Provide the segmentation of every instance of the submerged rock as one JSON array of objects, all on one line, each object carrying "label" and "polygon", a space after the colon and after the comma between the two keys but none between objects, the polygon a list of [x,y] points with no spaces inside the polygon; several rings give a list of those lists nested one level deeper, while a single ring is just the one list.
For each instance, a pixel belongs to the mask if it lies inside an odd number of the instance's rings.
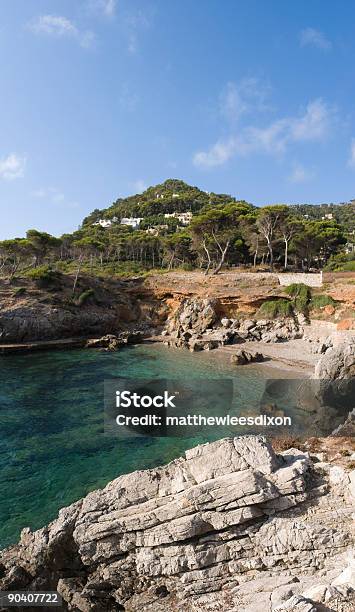
[{"label": "submerged rock", "polygon": [[[64,609],[79,611],[94,610],[160,611],[211,610],[247,612],[270,608],[271,596],[276,606],[285,600],[285,610],[302,610],[303,592],[321,580],[326,584],[336,578],[347,565],[342,556],[352,550],[351,517],[354,506],[345,471],[342,479],[330,479],[327,464],[313,465],[307,454],[293,448],[277,455],[263,437],[245,436],[201,445],[187,451],[184,456],[164,466],[122,476],[111,482],[102,490],[94,491],[82,500],[60,511],[58,518],[48,526],[33,533],[28,529],[23,530],[20,543],[2,552],[0,590],[11,584],[11,576],[16,574],[16,589],[58,589],[64,600]],[[351,589],[346,577],[341,589]]]}]

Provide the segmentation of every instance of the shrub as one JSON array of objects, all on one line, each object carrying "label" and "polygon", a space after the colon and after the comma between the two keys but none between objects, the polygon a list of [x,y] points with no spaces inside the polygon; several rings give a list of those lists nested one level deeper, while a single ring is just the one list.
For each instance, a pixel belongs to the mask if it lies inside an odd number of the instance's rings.
[{"label": "shrub", "polygon": [[181,269],[184,271],[188,271],[187,272],[195,270],[192,264],[188,263],[184,263],[181,265]]},{"label": "shrub", "polygon": [[305,314],[307,313],[308,305],[311,298],[311,293],[310,288],[306,285],[302,283],[293,283],[285,288],[285,293],[286,293],[293,298],[293,303],[296,310]]},{"label": "shrub", "polygon": [[323,294],[319,294],[313,296],[310,303],[310,307],[313,309],[319,309],[329,305],[336,307],[337,303],[333,298],[327,295]]},{"label": "shrub", "polygon": [[337,253],[339,254],[332,255],[329,259],[325,268],[325,270],[338,272],[345,271],[355,271],[355,253]]},{"label": "shrub", "polygon": [[60,272],[52,270],[49,266],[44,265],[33,269],[26,273],[28,277],[35,282],[37,286],[42,288],[51,287],[57,284],[60,280],[62,275]]},{"label": "shrub", "polygon": [[346,271],[355,272],[355,260],[353,261],[349,261],[343,264],[343,265],[336,269],[336,271]]},{"label": "shrub", "polygon": [[17,297],[22,295],[26,292],[26,288],[24,287],[20,287],[16,289],[15,289],[12,295],[14,296],[12,297]]},{"label": "shrub", "polygon": [[265,301],[261,306],[259,310],[259,314],[267,318],[285,317],[289,317],[293,315],[293,310],[292,305],[290,301],[286,299],[279,298],[279,299]]},{"label": "shrub", "polygon": [[77,302],[79,306],[81,306],[88,302],[90,300],[95,298],[95,292],[93,289],[89,288],[81,293],[79,297]]}]

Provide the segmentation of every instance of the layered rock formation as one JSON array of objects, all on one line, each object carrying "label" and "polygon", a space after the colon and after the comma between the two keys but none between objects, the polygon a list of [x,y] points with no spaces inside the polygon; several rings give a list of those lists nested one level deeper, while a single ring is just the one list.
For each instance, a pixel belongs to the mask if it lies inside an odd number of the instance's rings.
[{"label": "layered rock formation", "polygon": [[208,350],[232,343],[241,343],[247,341],[280,342],[301,337],[303,333],[304,318],[289,318],[282,320],[230,319],[221,316],[218,301],[210,298],[202,299],[188,299],[182,301],[173,316],[168,322],[165,334],[169,336],[168,345],[178,347],[185,347],[191,350]]},{"label": "layered rock formation", "polygon": [[320,460],[314,463],[307,454],[291,449],[277,455],[262,437],[246,436],[202,445],[187,451],[185,456],[165,466],[122,476],[84,499],[61,511],[57,520],[37,532],[23,531],[19,544],[2,553],[0,590],[57,588],[64,600],[64,609],[79,611],[125,610],[130,611],[205,610],[247,612],[275,611],[302,612],[333,609],[349,612],[355,607],[352,519],[354,508],[354,474]]},{"label": "layered rock formation", "polygon": [[[347,435],[354,435],[355,429],[353,422],[353,414],[355,410],[355,338],[328,350],[327,350],[316,365],[314,374],[315,384],[315,395],[319,401],[325,413],[331,414],[335,412],[337,416],[343,415],[347,418],[344,424]],[[338,433],[342,431],[342,426],[339,427]]]}]

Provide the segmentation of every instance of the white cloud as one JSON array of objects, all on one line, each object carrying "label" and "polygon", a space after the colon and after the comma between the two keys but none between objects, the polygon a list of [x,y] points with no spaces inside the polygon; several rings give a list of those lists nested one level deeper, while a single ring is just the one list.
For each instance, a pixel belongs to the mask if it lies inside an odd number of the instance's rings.
[{"label": "white cloud", "polygon": [[130,33],[129,37],[128,38],[128,44],[127,49],[129,53],[133,55],[133,54],[137,53],[138,49],[137,37],[135,33]]},{"label": "white cloud", "polygon": [[66,17],[55,15],[41,15],[28,24],[29,29],[36,34],[49,36],[57,38],[70,38],[76,40],[82,47],[87,48],[91,45],[95,37],[91,31],[82,31]]},{"label": "white cloud", "polygon": [[348,161],[348,166],[351,168],[355,169],[355,139],[354,137],[351,141],[350,150],[350,155]]},{"label": "white cloud", "polygon": [[306,169],[303,165],[299,164],[294,164],[293,170],[289,177],[288,178],[289,181],[293,183],[302,183],[306,182],[310,180],[314,177],[314,172]]},{"label": "white cloud", "polygon": [[118,100],[120,107],[125,111],[132,112],[136,110],[139,100],[139,98],[137,94],[131,90],[127,84],[122,84],[121,91]]},{"label": "white cloud", "polygon": [[303,114],[298,117],[286,117],[275,121],[265,127],[247,126],[236,135],[231,135],[227,139],[218,141],[206,151],[197,152],[193,157],[193,161],[196,166],[209,167],[222,165],[235,155],[245,156],[252,153],[279,154],[284,153],[289,145],[299,142],[308,142],[320,141],[326,137],[330,130],[334,112],[323,100],[317,99],[308,104]]},{"label": "white cloud", "polygon": [[57,189],[52,187],[47,188],[41,188],[36,190],[31,193],[32,197],[39,199],[45,199],[50,202],[57,204],[66,200],[65,195]]},{"label": "white cloud", "polygon": [[193,161],[196,166],[205,167],[211,167],[223,165],[225,163],[234,155],[237,149],[237,140],[232,137],[228,140],[224,141],[219,141],[212,145],[208,151],[201,151],[196,153],[193,158]]},{"label": "white cloud", "polygon": [[247,78],[241,80],[239,84],[232,82],[228,82],[225,88],[220,95],[220,109],[222,114],[228,119],[234,121],[238,120],[242,115],[248,112],[266,110],[265,100],[269,93],[270,87],[261,82],[255,78]]},{"label": "white cloud", "polygon": [[50,15],[42,15],[37,18],[30,26],[33,31],[37,33],[43,33],[59,37],[68,35],[75,36],[78,34],[77,28],[73,25],[71,21],[66,18],[62,16]]},{"label": "white cloud", "polygon": [[141,179],[137,179],[132,185],[132,187],[136,192],[137,193],[141,193],[147,189],[147,185],[145,181]]},{"label": "white cloud", "polygon": [[326,37],[324,33],[314,28],[309,27],[302,30],[300,34],[300,43],[302,47],[309,46],[313,46],[323,50],[328,50],[332,48],[332,44],[330,40]]},{"label": "white cloud", "polygon": [[16,153],[10,153],[7,157],[0,159],[0,177],[6,180],[12,180],[23,177],[26,163],[26,158],[18,156]]},{"label": "white cloud", "polygon": [[142,30],[147,29],[151,26],[152,14],[148,14],[147,11],[138,10],[128,14],[125,18],[125,22],[127,41],[127,48],[128,52],[133,55],[137,53],[139,49],[139,35]]},{"label": "white cloud", "polygon": [[115,14],[116,6],[116,0],[105,0],[103,3],[103,11],[106,16],[112,16]]},{"label": "white cloud", "polygon": [[96,13],[100,13],[106,17],[113,17],[115,14],[117,6],[117,0],[88,0],[88,10]]},{"label": "white cloud", "polygon": [[333,112],[324,102],[322,99],[317,99],[308,104],[305,114],[302,117],[291,120],[290,128],[292,137],[295,140],[318,140],[323,138],[327,132],[330,126],[331,117]]}]

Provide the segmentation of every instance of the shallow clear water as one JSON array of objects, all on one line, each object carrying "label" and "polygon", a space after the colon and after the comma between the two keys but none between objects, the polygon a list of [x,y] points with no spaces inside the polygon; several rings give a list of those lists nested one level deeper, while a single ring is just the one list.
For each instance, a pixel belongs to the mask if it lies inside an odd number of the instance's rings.
[{"label": "shallow clear water", "polygon": [[[121,474],[166,463],[196,444],[228,435],[226,431],[210,428],[191,438],[163,438],[133,437],[122,439],[103,435],[103,393],[104,379],[120,376],[150,378],[189,379],[193,377],[204,379],[233,377],[237,382],[237,410],[246,405],[263,391],[267,371],[257,366],[238,368],[229,364],[228,358],[218,353],[191,353],[158,345],[140,345],[114,353],[80,350],[56,351],[4,356],[0,357],[1,378],[0,399],[0,548],[16,541],[22,527],[38,528],[55,518],[59,508],[69,504]],[[280,376],[279,372],[274,369],[273,377]]]}]

